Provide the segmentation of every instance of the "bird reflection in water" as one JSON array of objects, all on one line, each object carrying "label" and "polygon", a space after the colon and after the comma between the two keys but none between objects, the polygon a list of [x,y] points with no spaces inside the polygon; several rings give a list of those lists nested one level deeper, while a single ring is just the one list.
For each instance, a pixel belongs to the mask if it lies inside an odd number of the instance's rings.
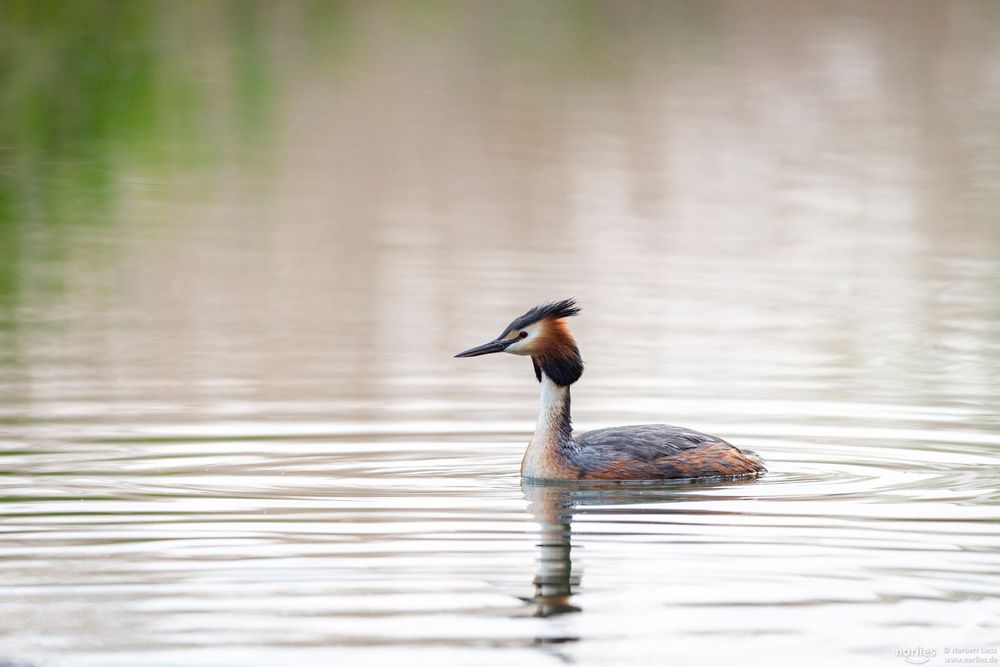
[{"label": "bird reflection in water", "polygon": [[546,617],[582,610],[569,602],[580,584],[580,573],[573,570],[571,530],[571,522],[578,499],[573,488],[532,483],[524,481],[521,486],[530,503],[530,509],[540,527],[539,560],[534,582],[535,595],[525,600],[534,606],[536,616]]},{"label": "bird reflection in water", "polygon": [[[651,521],[673,512],[666,505],[677,502],[716,501],[735,497],[703,493],[714,487],[754,484],[755,479],[726,479],[716,478],[655,483],[571,482],[557,483],[522,480],[522,488],[540,532],[538,567],[534,579],[534,597],[522,599],[532,607],[534,617],[549,617],[583,610],[572,601],[581,583],[582,567],[573,560],[572,520],[577,513],[597,514],[616,513],[613,506],[645,504],[653,507],[635,508],[634,514],[648,515]],[[719,514],[717,507],[712,514]]]}]

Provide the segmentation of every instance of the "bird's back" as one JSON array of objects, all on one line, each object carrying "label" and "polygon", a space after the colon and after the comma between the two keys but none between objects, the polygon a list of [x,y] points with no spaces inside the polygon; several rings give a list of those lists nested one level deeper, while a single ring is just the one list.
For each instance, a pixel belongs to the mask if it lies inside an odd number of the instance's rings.
[{"label": "bird's back", "polygon": [[722,439],[686,428],[661,424],[649,424],[600,429],[574,437],[577,446],[573,452],[573,467],[577,469],[579,479],[604,480],[637,480],[674,479],[719,476],[730,477],[766,472],[763,462],[754,452],[739,449]]}]

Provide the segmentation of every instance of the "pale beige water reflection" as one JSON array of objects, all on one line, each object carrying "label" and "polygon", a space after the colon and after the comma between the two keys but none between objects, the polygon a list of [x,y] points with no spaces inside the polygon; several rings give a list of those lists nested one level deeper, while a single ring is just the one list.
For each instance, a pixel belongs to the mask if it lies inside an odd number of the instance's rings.
[{"label": "pale beige water reflection", "polygon": [[[0,443],[3,447],[0,658],[45,665],[242,665],[410,662],[453,664],[902,664],[896,649],[935,649],[997,646],[1000,635],[1000,409],[1000,40],[1000,12],[990,3],[766,3],[575,3],[151,5],[123,13],[94,42],[73,15],[25,26],[23,11],[4,10],[0,119]],[[772,471],[762,480],[735,484],[670,484],[619,489],[521,487],[517,465],[535,419],[537,383],[523,358],[451,359],[451,355],[490,336],[536,301],[573,295],[585,311],[572,323],[588,367],[573,396],[578,429],[663,420],[718,434],[763,454]],[[65,96],[51,96],[43,73],[61,70]]]}]

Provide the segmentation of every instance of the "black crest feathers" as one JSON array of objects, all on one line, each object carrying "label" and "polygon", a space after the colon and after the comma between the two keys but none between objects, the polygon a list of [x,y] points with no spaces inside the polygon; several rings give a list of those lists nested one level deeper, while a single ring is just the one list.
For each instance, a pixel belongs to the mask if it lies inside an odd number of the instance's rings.
[{"label": "black crest feathers", "polygon": [[[583,362],[576,344],[568,329],[561,321],[556,321],[542,331],[536,344],[536,348],[531,354],[536,378],[541,381],[543,373],[559,386],[568,386],[577,381],[583,373]],[[573,299],[567,299],[562,301],[540,304],[512,322],[502,336],[545,319],[559,320],[576,315],[580,312]]]},{"label": "black crest feathers", "polygon": [[573,298],[539,304],[511,322],[500,337],[502,338],[511,331],[521,329],[546,318],[563,318],[577,315],[580,311]]}]

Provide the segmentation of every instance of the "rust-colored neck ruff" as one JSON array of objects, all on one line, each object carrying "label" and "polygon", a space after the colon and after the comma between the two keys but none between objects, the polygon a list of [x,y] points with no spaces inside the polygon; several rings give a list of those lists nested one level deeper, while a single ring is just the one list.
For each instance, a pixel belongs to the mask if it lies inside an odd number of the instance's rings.
[{"label": "rust-colored neck ruff", "polygon": [[541,332],[531,354],[536,376],[541,383],[543,374],[557,385],[567,387],[579,379],[583,371],[583,361],[575,341],[563,319],[559,318],[544,319]]}]

